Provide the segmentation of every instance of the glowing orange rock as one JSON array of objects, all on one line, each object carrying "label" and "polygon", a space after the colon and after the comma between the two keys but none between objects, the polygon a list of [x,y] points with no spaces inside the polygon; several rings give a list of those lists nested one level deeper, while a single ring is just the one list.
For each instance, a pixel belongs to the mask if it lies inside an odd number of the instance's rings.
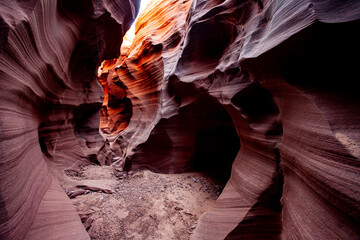
[{"label": "glowing orange rock", "polygon": [[113,66],[120,79],[127,87],[127,96],[132,99],[134,115],[120,142],[125,157],[131,155],[131,149],[136,147],[136,152],[131,159],[133,166],[146,166],[157,171],[180,172],[192,164],[196,166],[208,166],[215,162],[215,172],[222,172],[219,168],[232,155],[225,156],[230,134],[221,136],[224,131],[218,127],[226,123],[225,114],[211,114],[221,109],[229,114],[239,136],[241,148],[233,158],[231,176],[225,188],[213,208],[201,217],[193,234],[193,239],[293,239],[297,238],[336,239],[359,239],[359,205],[359,131],[359,96],[355,86],[357,73],[353,58],[359,50],[359,37],[355,36],[353,29],[359,29],[359,5],[355,0],[344,3],[332,0],[306,2],[289,0],[282,4],[277,1],[243,1],[195,0],[185,23],[181,21],[186,17],[180,6],[186,6],[186,1],[153,1],[137,23],[135,40],[123,47],[129,56]]},{"label": "glowing orange rock", "polygon": [[101,112],[100,129],[106,134],[111,134],[114,136],[126,128],[129,125],[131,117],[134,124],[134,129],[140,124],[144,123],[148,126],[156,117],[158,113],[160,104],[159,92],[164,79],[164,54],[171,55],[179,46],[184,30],[186,15],[192,1],[153,0],[147,7],[141,15],[136,23],[135,32],[135,37],[130,34],[125,35],[121,49],[121,56],[117,59],[107,60],[103,62],[98,72],[99,79],[104,89],[104,100]]},{"label": "glowing orange rock", "polygon": [[126,90],[124,85],[120,84],[122,82],[116,82],[117,76],[113,68],[116,62],[120,59],[112,59],[103,61],[98,71],[98,75],[100,83],[103,87],[104,93],[104,98],[101,110],[100,125],[100,129],[105,133],[117,132],[122,130],[126,128],[130,119],[132,115],[132,111],[131,102],[126,96]]}]

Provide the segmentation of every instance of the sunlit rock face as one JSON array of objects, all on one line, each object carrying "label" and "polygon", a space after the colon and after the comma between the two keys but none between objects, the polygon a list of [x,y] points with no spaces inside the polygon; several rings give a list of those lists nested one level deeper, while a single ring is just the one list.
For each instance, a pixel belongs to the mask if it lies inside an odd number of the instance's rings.
[{"label": "sunlit rock face", "polygon": [[119,51],[123,36],[134,18],[138,7],[138,1],[92,1],[48,0],[18,1],[0,1],[0,151],[0,239],[89,239],[74,208],[57,181],[63,179],[68,174],[76,174],[79,166],[94,161],[105,165],[106,159],[111,152],[108,145],[99,133],[99,111],[103,100],[101,87],[96,77],[96,71],[102,60],[119,57]]},{"label": "sunlit rock face", "polygon": [[76,175],[80,166],[93,161],[103,165],[111,163],[114,156],[121,157],[115,167],[135,168],[146,167],[159,172],[207,171],[228,181],[215,206],[200,219],[193,236],[196,239],[359,239],[360,165],[360,98],[357,92],[357,58],[360,54],[359,35],[360,2],[356,1],[254,1],[202,0],[186,1],[154,0],[139,19],[134,42],[123,45],[119,56],[122,37],[136,13],[137,1],[96,1],[44,0],[20,1],[2,0],[0,7],[0,239],[85,239],[89,238],[71,204],[58,183],[70,175]]},{"label": "sunlit rock face", "polygon": [[224,173],[232,166],[230,179],[214,208],[202,217],[193,235],[194,239],[358,239],[359,214],[360,100],[355,86],[358,76],[355,59],[359,54],[359,38],[354,29],[359,29],[360,5],[358,1],[339,2],[335,1],[210,1],[198,0],[193,2],[188,12],[189,2],[177,1],[154,1],[137,23],[137,33],[133,44],[127,48],[128,54],[116,62],[110,71],[113,84],[119,83],[125,91],[119,98],[128,97],[132,105],[132,116],[125,127],[112,128],[106,133],[112,149],[133,167],[145,166],[159,172],[177,172],[197,170]]},{"label": "sunlit rock face", "polygon": [[[151,2],[147,8],[140,16],[136,24],[135,37],[132,43],[126,36],[122,49],[122,55],[114,64],[113,60],[104,62],[100,68],[98,74],[104,88],[105,96],[100,123],[102,131],[107,137],[111,147],[115,154],[122,157],[118,164],[120,168],[133,168],[146,167],[158,172],[169,173],[177,173],[187,171],[208,171],[218,174],[225,179],[229,177],[232,162],[239,148],[239,141],[234,124],[229,114],[221,104],[207,92],[180,81],[177,77],[172,74],[177,66],[178,56],[184,40],[187,14],[192,1],[162,1],[156,0]],[[222,165],[218,164],[218,159],[222,159]],[[125,158],[129,165],[124,164]],[[114,104],[110,104],[112,98]]]},{"label": "sunlit rock face", "polygon": [[[136,36],[132,40],[128,33],[124,38],[124,42],[121,48],[121,55],[118,59],[108,60],[103,62],[98,71],[99,79],[103,87],[105,98],[102,107],[101,119],[100,123],[102,132],[110,139],[113,137],[126,136],[121,142],[127,141],[128,139],[143,135],[144,131],[150,132],[152,128],[148,126],[156,119],[160,109],[160,93],[162,89],[166,59],[175,53],[178,48],[184,32],[186,14],[190,6],[190,1],[165,1],[155,0],[150,3],[148,7],[141,15],[136,24]],[[166,53],[168,57],[163,56]]]},{"label": "sunlit rock face", "polygon": [[104,98],[101,109],[100,122],[100,129],[104,134],[117,133],[122,131],[127,127],[129,122],[132,115],[132,107],[131,100],[127,98],[126,87],[119,81],[115,81],[118,79],[118,75],[114,75],[113,67],[119,59],[111,59],[109,60],[104,60],[100,68],[99,76],[99,80],[103,88],[104,92]]}]

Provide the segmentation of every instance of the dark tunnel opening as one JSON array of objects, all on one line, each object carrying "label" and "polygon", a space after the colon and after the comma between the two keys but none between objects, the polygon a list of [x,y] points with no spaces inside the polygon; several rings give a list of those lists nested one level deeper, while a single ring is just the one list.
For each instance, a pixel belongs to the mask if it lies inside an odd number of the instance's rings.
[{"label": "dark tunnel opening", "polygon": [[209,175],[225,183],[229,179],[231,172],[232,164],[240,147],[240,142],[234,125],[230,116],[222,105],[203,90],[196,89],[192,84],[182,83],[175,77],[171,77],[169,81],[169,92],[179,104],[178,114],[168,119],[161,119],[152,132],[148,140],[135,149],[135,154],[128,163],[127,168],[131,169],[148,168],[155,172],[166,173],[201,172],[205,172]]}]

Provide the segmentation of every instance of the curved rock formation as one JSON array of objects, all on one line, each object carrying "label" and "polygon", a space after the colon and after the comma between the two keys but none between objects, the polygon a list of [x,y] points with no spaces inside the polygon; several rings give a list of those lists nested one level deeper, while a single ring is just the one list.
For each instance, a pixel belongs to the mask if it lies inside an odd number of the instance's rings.
[{"label": "curved rock formation", "polygon": [[[97,68],[103,59],[118,58],[123,35],[135,17],[139,1],[92,1],[48,0],[14,1],[6,0],[0,2],[0,132],[0,239],[89,239],[74,208],[57,181],[66,178],[65,174],[76,174],[79,165],[93,161],[105,162],[107,146],[98,131],[99,111],[102,100],[102,93],[95,74]],[[103,158],[95,158],[100,148]]]},{"label": "curved rock formation", "polygon": [[[358,239],[360,216],[360,99],[355,86],[358,78],[356,57],[360,54],[359,37],[356,31],[360,26],[360,3],[355,0],[286,1],[178,0],[154,0],[139,18],[133,43],[123,46],[121,57],[119,51],[122,37],[138,7],[137,1],[90,1],[50,0],[16,1],[5,0],[0,3],[0,239],[87,239],[88,236],[60,185],[65,184],[68,175],[76,175],[80,166],[91,161],[109,165],[117,155],[116,169],[145,167],[161,172],[207,171],[229,181],[214,207],[201,218],[194,232],[193,239]],[[95,69],[100,66],[98,74],[103,91],[98,83]],[[99,121],[104,139],[98,132]]]},{"label": "curved rock formation", "polygon": [[[352,30],[359,27],[360,4],[352,0],[342,6],[334,1],[310,2],[289,1],[280,5],[275,1],[248,1],[240,3],[225,0],[218,4],[213,1],[196,1],[192,6],[185,42],[175,73],[180,81],[193,83],[197,87],[204,88],[213,96],[219,99],[232,117],[241,141],[241,148],[234,162],[230,179],[215,207],[202,218],[194,234],[194,239],[266,239],[270,238],[337,239],[355,239],[359,237],[358,225],[359,221],[359,155],[357,151],[359,139],[359,98],[354,90],[356,68],[352,59],[359,51],[358,39]],[[211,39],[211,44],[203,44]]]},{"label": "curved rock formation", "polygon": [[[122,46],[122,56],[114,63],[110,65],[109,62],[103,62],[104,66],[99,69],[99,75],[103,82],[104,90],[109,99],[113,98],[114,105],[109,108],[109,103],[104,100],[103,107],[104,111],[101,118],[101,122],[108,122],[112,126],[107,129],[103,128],[103,132],[109,141],[112,149],[117,156],[121,156],[122,160],[133,155],[134,148],[147,140],[153,128],[162,117],[169,118],[175,114],[178,108],[178,104],[168,96],[163,96],[167,87],[167,78],[169,70],[175,67],[176,57],[184,34],[186,15],[192,1],[164,1],[156,0],[151,2],[145,11],[140,15],[136,25],[136,35],[132,42],[130,40]],[[128,105],[133,108],[127,107],[133,115],[126,118],[115,109],[119,108],[122,109],[122,100],[125,96],[130,100]],[[166,111],[162,111],[164,103],[170,105]],[[161,162],[165,163],[169,161],[160,159]],[[165,146],[160,151],[167,151]],[[170,172],[169,167],[164,167],[168,170],[164,172]],[[119,162],[121,168],[124,162]],[[154,159],[146,160],[151,163]]]},{"label": "curved rock formation", "polygon": [[[355,239],[359,237],[359,154],[359,97],[355,90],[356,68],[354,60],[359,52],[358,37],[353,30],[359,28],[360,6],[357,1],[338,2],[334,1],[244,1],[199,1],[193,2],[184,22],[186,12],[177,11],[179,23],[174,24],[169,16],[173,15],[174,6],[182,6],[182,1],[162,1],[151,6],[139,21],[135,42],[128,49],[128,55],[113,68],[118,78],[127,88],[127,95],[133,103],[133,117],[124,131],[108,135],[111,147],[134,167],[143,166],[162,172],[177,172],[195,170],[197,164],[210,168],[201,169],[226,173],[226,168],[220,170],[219,166],[232,165],[231,176],[215,207],[202,217],[194,233],[194,239],[266,239],[270,238],[335,239]],[[156,25],[159,18],[166,27]],[[237,138],[235,132],[240,140],[240,151]]]},{"label": "curved rock formation", "polygon": [[[105,97],[101,119],[101,124],[107,122],[108,128],[102,127],[103,132],[110,141],[111,147],[116,154],[128,159],[132,157],[128,168],[146,167],[158,172],[169,173],[177,173],[187,171],[210,171],[225,179],[229,176],[233,160],[239,147],[239,142],[234,125],[229,115],[221,105],[207,93],[181,82],[175,77],[169,78],[169,74],[175,69],[181,42],[184,36],[186,15],[192,1],[152,1],[136,23],[136,32],[134,41],[122,45],[122,55],[118,60],[104,61],[99,70],[100,79],[104,87]],[[123,112],[127,113],[132,110],[123,110],[123,100],[125,96],[132,108],[133,118],[123,116]],[[120,169],[124,167],[124,161],[119,161]],[[218,158],[223,158],[223,164],[218,164]],[[109,107],[112,98],[114,104]]]}]

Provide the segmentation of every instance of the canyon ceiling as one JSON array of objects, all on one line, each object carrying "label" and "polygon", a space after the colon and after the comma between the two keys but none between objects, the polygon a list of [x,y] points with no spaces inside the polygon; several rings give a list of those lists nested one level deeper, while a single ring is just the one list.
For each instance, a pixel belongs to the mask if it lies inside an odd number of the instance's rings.
[{"label": "canyon ceiling", "polygon": [[91,163],[114,166],[114,172],[145,167],[156,172],[173,173],[204,171],[228,182],[212,209],[202,216],[193,234],[194,239],[355,239],[360,238],[360,97],[357,83],[360,79],[358,70],[360,51],[360,2],[356,0],[340,1],[333,0],[245,1],[223,0],[154,0],[139,17],[133,42],[123,37],[136,17],[140,0],[27,0],[1,0],[0,8],[0,239],[90,239],[77,213],[61,185],[68,175],[76,175],[81,167]]}]

